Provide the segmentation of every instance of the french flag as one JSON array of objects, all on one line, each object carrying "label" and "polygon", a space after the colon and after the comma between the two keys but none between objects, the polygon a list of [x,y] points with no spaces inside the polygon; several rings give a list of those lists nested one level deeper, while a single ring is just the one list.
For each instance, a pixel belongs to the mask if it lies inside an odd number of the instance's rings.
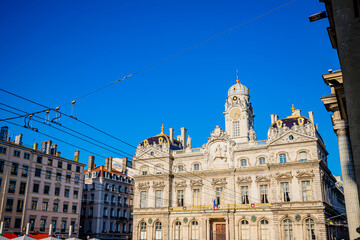
[{"label": "french flag", "polygon": [[213,202],[213,208],[214,210],[218,210],[218,203],[216,199],[214,199]]}]

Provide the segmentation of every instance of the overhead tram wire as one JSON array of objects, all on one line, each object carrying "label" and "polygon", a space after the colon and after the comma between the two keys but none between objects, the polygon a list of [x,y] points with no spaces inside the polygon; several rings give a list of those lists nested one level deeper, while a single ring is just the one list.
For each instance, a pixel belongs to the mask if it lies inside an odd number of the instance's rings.
[{"label": "overhead tram wire", "polygon": [[[87,140],[77,136],[73,134],[60,129],[52,125],[33,119],[32,120],[34,121],[50,127],[67,134],[79,139],[80,139],[96,146],[112,152],[123,156],[123,154],[129,155],[131,160],[132,159],[132,155],[128,153],[116,148],[109,145],[101,142],[93,138],[79,132],[75,130],[69,128],[62,125],[57,125],[59,126],[74,132],[78,134],[88,138],[92,140],[100,143],[104,145],[119,151],[120,152],[114,152],[114,151],[103,147],[97,144],[91,142]],[[18,111],[24,112],[26,111],[21,110],[5,104],[1,103],[0,104]],[[13,114],[20,115],[20,114],[1,108],[0,109],[1,110],[6,111],[11,113]],[[36,116],[34,116],[40,119],[42,119],[40,117]]]},{"label": "overhead tram wire", "polygon": [[[197,177],[201,179],[210,183],[210,184],[213,183],[209,180],[203,177],[198,175],[198,174],[190,172],[186,170],[184,172]],[[182,177],[178,176],[177,175],[177,179],[182,180],[190,180],[190,178],[185,178],[183,175]],[[232,198],[237,197],[233,194],[227,193],[223,193],[224,197],[226,195],[231,197]],[[166,161],[156,157],[152,157],[155,159],[157,159],[166,164],[168,163]],[[204,186],[204,188],[212,191],[215,190],[210,187]],[[153,165],[151,166],[156,167],[156,165],[151,163],[146,164],[149,165]],[[136,147],[130,144],[127,145],[134,147],[136,150]],[[169,169],[169,174],[174,174],[170,171]],[[32,102],[34,102],[35,101],[29,100]],[[22,97],[22,99],[26,99],[24,98]],[[43,104],[39,104],[37,105],[41,105]],[[15,96],[17,95],[15,94],[14,94]],[[125,141],[121,140],[122,141],[124,142]],[[139,169],[138,169],[139,171],[141,170]],[[111,136],[110,134],[109,136]]]}]

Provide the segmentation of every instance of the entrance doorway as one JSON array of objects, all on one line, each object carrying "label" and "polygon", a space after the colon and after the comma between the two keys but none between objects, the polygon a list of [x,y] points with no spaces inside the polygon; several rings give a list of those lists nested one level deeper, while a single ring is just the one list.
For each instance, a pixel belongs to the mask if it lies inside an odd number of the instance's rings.
[{"label": "entrance doorway", "polygon": [[226,240],[226,224],[216,224],[215,227],[216,225],[216,229],[215,240]]}]

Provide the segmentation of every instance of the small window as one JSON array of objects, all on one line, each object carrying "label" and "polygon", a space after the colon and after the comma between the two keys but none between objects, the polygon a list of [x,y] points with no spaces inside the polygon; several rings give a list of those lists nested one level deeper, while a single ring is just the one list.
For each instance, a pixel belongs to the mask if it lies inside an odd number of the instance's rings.
[{"label": "small window", "polygon": [[16,157],[20,157],[20,151],[18,150],[14,150],[13,156]]},{"label": "small window", "polygon": [[24,152],[24,159],[30,159],[30,153]]},{"label": "small window", "polygon": [[266,165],[266,159],[264,157],[260,157],[259,160],[259,165],[262,166]]},{"label": "small window", "polygon": [[62,168],[63,163],[60,161],[58,161],[58,168]]},{"label": "small window", "polygon": [[53,164],[53,160],[52,159],[48,159],[48,163],[47,164],[48,166],[52,166]]},{"label": "small window", "polygon": [[286,154],[280,154],[279,157],[280,159],[280,163],[286,163]]},{"label": "small window", "polygon": [[307,153],[305,151],[301,151],[303,152],[300,152],[300,161],[307,161]]},{"label": "small window", "polygon": [[162,166],[156,166],[156,174],[162,174],[163,168]]},{"label": "small window", "polygon": [[241,161],[241,167],[246,167],[247,165],[247,160],[245,159],[241,159],[240,163]]},{"label": "small window", "polygon": [[293,140],[294,138],[291,134],[289,137],[289,140]]},{"label": "small window", "polygon": [[179,172],[184,171],[184,166],[183,165],[179,165],[178,168],[178,170]]},{"label": "small window", "polygon": [[80,166],[76,166],[76,172],[78,172],[79,173],[81,169],[80,170]]},{"label": "small window", "polygon": [[42,158],[43,157],[39,156],[37,158],[37,163],[42,164]]},{"label": "small window", "polygon": [[67,170],[70,170],[71,172],[72,168],[72,164],[68,163],[67,166]]},{"label": "small window", "polygon": [[35,171],[35,177],[41,177],[41,168],[36,168]]},{"label": "small window", "polygon": [[17,176],[19,167],[18,168],[19,164],[15,163],[12,163],[11,171],[11,175]]},{"label": "small window", "polygon": [[200,168],[199,164],[194,164],[194,171],[198,171]]},{"label": "small window", "polygon": [[6,152],[7,148],[2,146],[0,146],[0,154],[6,154]]}]

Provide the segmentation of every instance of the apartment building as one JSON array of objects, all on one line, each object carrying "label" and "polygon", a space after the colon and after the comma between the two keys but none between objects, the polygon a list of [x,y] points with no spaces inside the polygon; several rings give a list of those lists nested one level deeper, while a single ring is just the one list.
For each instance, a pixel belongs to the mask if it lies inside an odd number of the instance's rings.
[{"label": "apartment building", "polygon": [[132,239],[132,216],[133,194],[134,181],[130,176],[126,175],[126,171],[119,171],[113,168],[113,159],[110,157],[105,159],[105,166],[95,167],[95,156],[89,156],[88,168],[85,172],[85,180],[81,213],[81,223],[80,238],[87,238],[110,239]]},{"label": "apartment building", "polygon": [[0,220],[4,222],[5,231],[14,232],[24,232],[27,223],[30,223],[30,232],[48,233],[49,229],[51,223],[55,234],[61,238],[67,237],[70,225],[72,226],[74,236],[78,236],[79,230],[81,199],[83,188],[83,172],[85,164],[78,162],[80,151],[75,152],[74,160],[72,160],[61,157],[61,153],[57,151],[57,145],[52,143],[50,140],[42,143],[40,151],[36,142],[32,148],[21,145],[21,141],[13,142],[1,140],[0,145]]}]

